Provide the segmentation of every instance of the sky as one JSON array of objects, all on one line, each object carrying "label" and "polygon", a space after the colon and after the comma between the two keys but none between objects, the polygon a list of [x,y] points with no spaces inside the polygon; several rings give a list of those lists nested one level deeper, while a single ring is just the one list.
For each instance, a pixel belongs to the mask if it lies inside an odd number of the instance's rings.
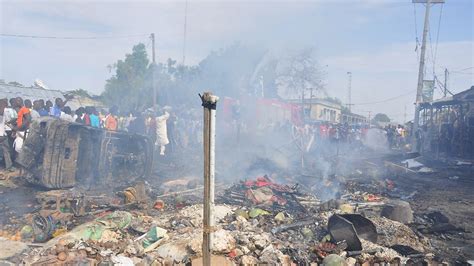
[{"label": "sky", "polygon": [[[353,111],[365,115],[383,112],[398,122],[411,119],[416,91],[420,48],[416,49],[416,38],[421,44],[425,6],[421,4],[412,4],[410,0],[326,0],[304,1],[203,1],[187,0],[186,64],[196,64],[212,51],[226,47],[236,42],[271,49],[315,47],[320,64],[325,73],[325,87],[329,95],[340,98],[344,103],[348,102],[348,72],[352,73],[351,83]],[[35,79],[40,79],[52,89],[69,90],[82,88],[98,94],[103,90],[105,82],[112,74],[107,67],[131,51],[133,45],[143,41],[151,54],[150,33],[155,32],[157,60],[164,61],[170,57],[182,62],[183,52],[185,1],[46,1],[0,0],[0,33],[42,36],[75,37],[99,37],[85,40],[0,37],[0,79],[31,85]],[[428,40],[426,78],[433,79],[433,71],[440,81],[444,82],[444,68],[449,70],[448,89],[454,93],[465,90],[474,84],[474,0],[447,0],[444,5],[438,4],[431,6],[430,31]],[[129,36],[121,38],[100,38],[105,36]],[[441,97],[441,92],[437,89],[434,98]]]}]

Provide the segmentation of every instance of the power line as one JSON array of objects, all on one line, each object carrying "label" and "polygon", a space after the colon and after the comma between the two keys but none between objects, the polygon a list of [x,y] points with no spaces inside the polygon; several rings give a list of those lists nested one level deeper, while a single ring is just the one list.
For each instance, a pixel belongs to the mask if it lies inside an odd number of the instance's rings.
[{"label": "power line", "polygon": [[383,100],[379,101],[369,102],[353,104],[354,105],[366,105],[382,103],[388,102],[411,94],[414,92],[416,92],[416,90],[412,90],[404,94],[393,97]]},{"label": "power line", "polygon": [[126,35],[108,36],[97,36],[79,37],[59,36],[48,36],[30,35],[14,34],[10,34],[0,33],[0,36],[5,37],[24,38],[45,39],[54,39],[75,40],[81,40],[102,39],[108,39],[129,38],[133,38],[138,37],[149,36],[149,34]]},{"label": "power line", "polygon": [[436,65],[437,53],[439,40],[440,24],[441,26],[442,13],[444,4],[441,4],[440,12],[439,17],[437,30],[435,46],[434,50],[433,47],[431,36],[431,29],[429,32],[429,39],[430,49],[431,61],[433,66],[432,70],[433,72],[433,76],[436,76],[436,70],[435,72]]},{"label": "power line", "polygon": [[418,49],[419,43],[417,29],[417,21],[416,16],[417,18],[416,11],[416,7],[415,3],[413,3],[414,17],[414,21],[415,37],[415,42],[416,46],[415,50],[417,54],[417,60],[418,58]]},{"label": "power line", "polygon": [[[442,86],[442,84],[436,76],[435,75],[435,79],[440,87]],[[452,92],[447,89],[446,90],[449,94],[454,95]]]},{"label": "power line", "polygon": [[186,55],[186,47],[187,23],[187,15],[188,5],[188,1],[186,0],[185,2],[185,6],[184,23],[183,40],[183,55],[182,64],[184,67]]},{"label": "power line", "polygon": [[471,69],[473,69],[474,67],[467,67],[469,68],[459,69],[461,70],[457,70],[454,72],[459,72]]},{"label": "power line", "polygon": [[435,62],[437,55],[438,44],[439,38],[440,27],[441,23],[443,8],[444,4],[441,4],[439,19],[438,24],[436,40],[435,51],[435,56],[433,64],[433,72],[435,68]]},{"label": "power line", "polygon": [[458,74],[473,75],[474,73],[474,72],[464,72],[454,71],[450,71],[450,73]]}]

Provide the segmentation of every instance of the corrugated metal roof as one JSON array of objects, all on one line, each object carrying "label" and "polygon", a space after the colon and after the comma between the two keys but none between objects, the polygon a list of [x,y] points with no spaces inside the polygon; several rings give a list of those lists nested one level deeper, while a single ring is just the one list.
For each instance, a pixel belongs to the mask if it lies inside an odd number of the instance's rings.
[{"label": "corrugated metal roof", "polygon": [[85,97],[79,96],[74,96],[74,98],[67,102],[66,106],[68,106],[73,110],[75,110],[79,108],[80,107],[93,106],[97,108],[101,108],[105,107],[105,105],[99,101]]},{"label": "corrugated metal roof", "polygon": [[50,99],[53,103],[56,98],[64,98],[63,92],[56,90],[47,90],[42,88],[36,87],[26,87],[18,86],[7,84],[0,84],[0,98],[8,98],[8,99],[17,97],[21,97],[23,100],[27,99],[34,100],[43,99],[46,101]]}]

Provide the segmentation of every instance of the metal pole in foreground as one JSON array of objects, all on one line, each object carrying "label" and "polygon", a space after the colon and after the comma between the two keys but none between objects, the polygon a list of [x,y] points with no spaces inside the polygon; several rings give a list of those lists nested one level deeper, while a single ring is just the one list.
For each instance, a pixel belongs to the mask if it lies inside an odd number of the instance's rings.
[{"label": "metal pole in foreground", "polygon": [[202,246],[203,256],[203,266],[211,266],[211,260],[212,234],[214,227],[214,219],[213,215],[214,203],[215,155],[215,128],[216,106],[219,98],[210,92],[206,92],[203,95],[199,95],[202,101],[202,105],[204,109],[204,119],[203,128],[204,132],[203,136],[204,154],[204,195],[203,218],[203,242]]}]

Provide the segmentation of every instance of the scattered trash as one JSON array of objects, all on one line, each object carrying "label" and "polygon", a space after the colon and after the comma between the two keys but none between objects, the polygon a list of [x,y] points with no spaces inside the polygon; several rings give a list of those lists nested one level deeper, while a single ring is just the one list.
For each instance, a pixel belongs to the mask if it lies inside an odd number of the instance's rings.
[{"label": "scattered trash", "polygon": [[165,206],[165,205],[164,201],[160,200],[156,200],[153,206],[155,209],[159,210],[163,210]]},{"label": "scattered trash", "polygon": [[414,159],[408,159],[401,162],[401,163],[405,165],[406,167],[411,169],[414,168],[419,168],[425,166],[421,163],[420,163]]},{"label": "scattered trash", "polygon": [[282,212],[280,212],[276,215],[275,215],[274,219],[279,222],[284,222],[286,218],[284,213]]},{"label": "scattered trash", "polygon": [[431,173],[435,172],[432,168],[426,167],[422,167],[417,171],[420,173]]},{"label": "scattered trash", "polygon": [[250,218],[255,218],[262,215],[268,215],[271,213],[262,209],[256,208],[252,208],[249,212],[248,214]]},{"label": "scattered trash", "polygon": [[307,221],[302,221],[291,224],[284,225],[277,227],[274,228],[270,231],[274,234],[291,229],[300,227],[313,224],[316,222],[313,220],[309,220]]},{"label": "scattered trash", "polygon": [[411,208],[409,203],[405,201],[398,201],[394,200],[390,202],[382,209],[381,216],[388,218],[392,220],[400,222],[406,224],[413,222],[413,212]]},{"label": "scattered trash", "polygon": [[225,191],[223,198],[224,202],[231,204],[253,206],[258,205],[262,205],[270,207],[274,210],[283,210],[288,209],[294,211],[299,211],[304,212],[307,210],[299,200],[310,200],[314,197],[305,194],[298,191],[298,185],[291,187],[286,185],[282,185],[272,182],[268,176],[263,176],[261,177],[257,177],[255,181],[250,180],[248,181],[243,181],[231,187]]},{"label": "scattered trash", "polygon": [[[454,226],[442,212],[434,211],[414,216],[408,202],[389,200],[393,198],[403,199],[412,198],[418,191],[404,189],[404,184],[392,173],[388,173],[389,178],[376,179],[362,167],[356,174],[357,178],[334,176],[343,185],[334,198],[322,202],[317,196],[319,192],[311,191],[307,186],[291,185],[282,185],[274,181],[283,179],[263,176],[251,180],[241,181],[216,195],[214,214],[216,225],[210,229],[213,233],[213,260],[218,259],[224,266],[228,263],[243,264],[310,265],[316,263],[324,265],[343,264],[351,265],[378,262],[403,264],[409,259],[422,260],[432,249],[423,234],[443,237],[463,232],[463,228]],[[0,236],[4,235],[13,240],[34,240],[24,252],[14,254],[23,264],[88,264],[147,265],[199,263],[202,255],[202,224],[203,210],[200,198],[169,191],[174,188],[169,181],[166,194],[152,194],[145,184],[127,185],[108,195],[89,196],[76,190],[49,191],[38,193],[38,214],[30,216],[31,225],[21,226],[7,232],[0,231]],[[371,178],[358,180],[366,174]],[[409,227],[402,223],[411,223]]]},{"label": "scattered trash", "polygon": [[322,262],[324,266],[341,266],[346,265],[346,263],[344,259],[340,256],[335,254],[331,254],[327,256],[326,256]]},{"label": "scattered trash", "polygon": [[456,165],[459,166],[468,166],[472,165],[472,162],[466,161],[456,161]]},{"label": "scattered trash", "polygon": [[328,229],[330,233],[332,238],[336,243],[344,240],[347,244],[347,251],[357,251],[362,250],[362,244],[359,239],[362,238],[368,240],[372,242],[377,242],[377,233],[375,225],[368,219],[358,214],[345,214],[339,215],[335,214],[329,218]]},{"label": "scattered trash", "polygon": [[156,248],[162,241],[168,237],[167,234],[167,230],[157,227],[152,227],[148,232],[141,237],[136,240],[136,241],[141,240],[142,245],[145,253],[150,251]]},{"label": "scattered trash", "polygon": [[1,245],[0,254],[0,260],[7,259],[21,253],[26,249],[27,249],[27,245],[24,243],[18,241],[14,241],[6,239],[2,237],[0,237],[0,247]]},{"label": "scattered trash", "polygon": [[107,228],[112,229],[123,229],[127,228],[130,224],[132,219],[132,215],[128,212],[122,211],[116,211],[111,213],[97,219],[95,220],[98,222],[102,224]]}]

